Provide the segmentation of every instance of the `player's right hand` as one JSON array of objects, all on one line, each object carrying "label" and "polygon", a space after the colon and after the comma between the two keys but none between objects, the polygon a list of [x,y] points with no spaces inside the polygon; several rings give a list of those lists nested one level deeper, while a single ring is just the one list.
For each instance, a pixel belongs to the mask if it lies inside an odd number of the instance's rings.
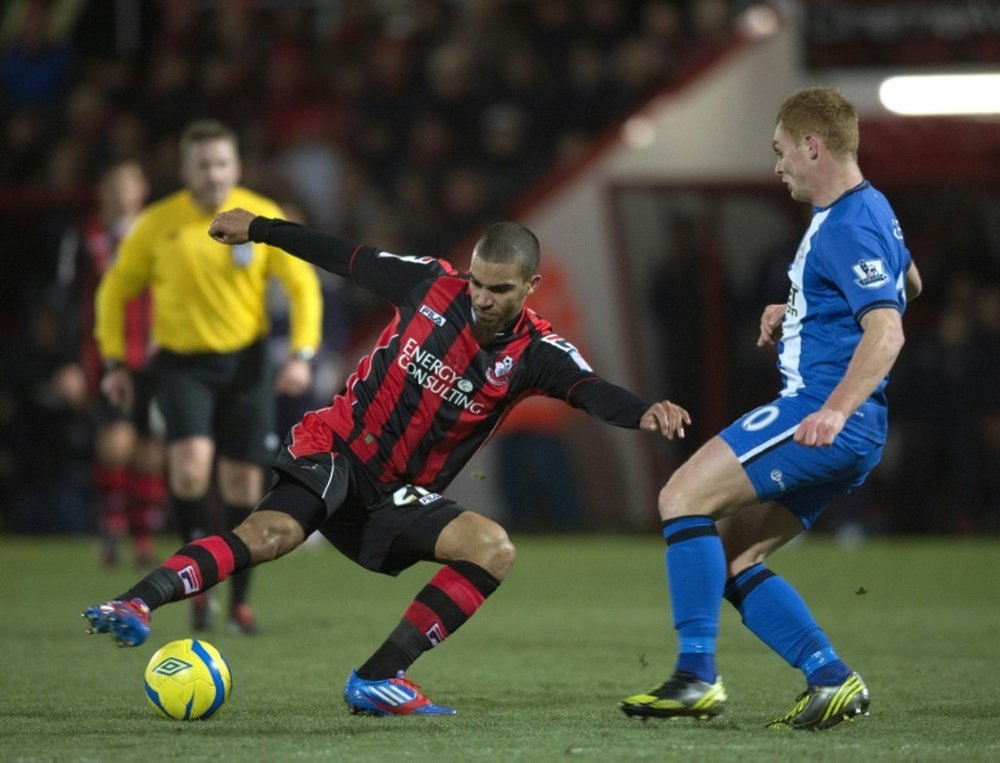
[{"label": "player's right hand", "polygon": [[105,372],[100,384],[101,391],[112,406],[127,409],[131,407],[134,399],[134,386],[130,373],[126,367],[122,366]]},{"label": "player's right hand", "polygon": [[659,431],[666,437],[672,440],[675,436],[683,439],[685,437],[684,424],[691,425],[690,414],[682,407],[668,400],[652,404],[642,416],[640,420],[640,429],[647,431]]},{"label": "player's right hand", "polygon": [[767,345],[773,345],[782,337],[782,325],[786,308],[786,303],[768,305],[763,311],[760,322],[760,333],[757,342],[757,347],[763,347]]},{"label": "player's right hand", "polygon": [[237,208],[220,213],[215,217],[207,233],[215,240],[224,244],[235,245],[244,243],[249,240],[249,228],[251,221],[257,216],[244,209]]}]

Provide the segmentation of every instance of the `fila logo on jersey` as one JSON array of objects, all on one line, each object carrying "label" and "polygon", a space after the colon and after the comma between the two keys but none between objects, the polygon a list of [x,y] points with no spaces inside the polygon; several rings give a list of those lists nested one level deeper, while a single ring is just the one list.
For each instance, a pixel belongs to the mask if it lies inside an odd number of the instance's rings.
[{"label": "fila logo on jersey", "polygon": [[438,313],[426,305],[422,304],[419,309],[419,313],[433,322],[440,327],[445,326],[445,319]]},{"label": "fila logo on jersey", "polygon": [[855,282],[863,288],[877,288],[883,284],[888,279],[883,262],[879,259],[874,259],[870,260],[862,260],[853,266],[853,270],[856,276]]}]

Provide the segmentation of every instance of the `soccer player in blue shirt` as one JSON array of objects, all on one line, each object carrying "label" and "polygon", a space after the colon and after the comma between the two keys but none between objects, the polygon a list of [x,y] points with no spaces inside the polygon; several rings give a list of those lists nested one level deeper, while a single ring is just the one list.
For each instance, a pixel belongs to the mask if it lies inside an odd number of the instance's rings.
[{"label": "soccer player in blue shirt", "polygon": [[770,723],[771,727],[818,730],[868,712],[870,694],[860,676],[841,659],[793,586],[765,567],[764,558],[811,526],[831,499],[860,485],[879,461],[887,433],[886,377],[905,342],[901,319],[907,301],[921,293],[921,279],[905,245],[901,228],[887,200],[863,177],[857,161],[859,130],[856,109],[835,89],[810,88],[790,96],[778,111],[774,136],[775,172],[795,200],[811,204],[815,213],[788,269],[791,286],[786,304],[768,305],[762,313],[758,346],[778,344],[778,364],[784,383],[778,398],[745,414],[702,447],[669,478],[657,501],[666,543],[666,566],[679,652],[673,675],[659,687],[624,699],[620,707],[630,717],[711,717],[721,712],[728,698],[715,666],[715,644],[722,598],[737,608],[746,627],[805,676],[807,687],[790,711]]}]

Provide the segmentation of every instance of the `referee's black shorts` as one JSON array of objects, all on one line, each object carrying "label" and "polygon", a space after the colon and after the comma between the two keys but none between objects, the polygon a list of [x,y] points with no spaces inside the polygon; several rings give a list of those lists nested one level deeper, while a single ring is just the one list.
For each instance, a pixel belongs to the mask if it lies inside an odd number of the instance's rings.
[{"label": "referee's black shorts", "polygon": [[276,440],[273,430],[274,420],[273,372],[265,342],[261,340],[235,352],[222,354],[212,353],[179,354],[161,348],[154,358],[152,366],[156,401],[165,422],[167,443],[194,436],[207,436],[215,440],[217,454],[233,460],[267,464],[271,458]]}]

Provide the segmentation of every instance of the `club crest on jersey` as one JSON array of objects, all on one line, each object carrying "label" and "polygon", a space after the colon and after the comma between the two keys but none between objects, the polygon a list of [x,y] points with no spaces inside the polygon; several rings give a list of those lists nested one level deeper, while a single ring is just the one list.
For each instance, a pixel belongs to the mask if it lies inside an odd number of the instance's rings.
[{"label": "club crest on jersey", "polygon": [[503,356],[495,360],[492,366],[487,369],[486,374],[487,381],[494,386],[505,386],[509,381],[508,377],[513,369],[513,359],[509,356]]},{"label": "club crest on jersey", "polygon": [[870,260],[862,260],[853,266],[853,270],[856,276],[855,283],[864,288],[876,288],[880,286],[888,280],[888,276],[885,272],[885,267],[883,263],[880,259],[872,259]]},{"label": "club crest on jersey", "polygon": [[253,255],[253,250],[252,245],[248,242],[243,243],[230,246],[232,260],[237,267],[245,268],[251,263]]},{"label": "club crest on jersey", "polygon": [[424,304],[422,304],[419,309],[419,313],[433,322],[440,327],[444,326],[446,322],[444,317],[428,306]]}]

